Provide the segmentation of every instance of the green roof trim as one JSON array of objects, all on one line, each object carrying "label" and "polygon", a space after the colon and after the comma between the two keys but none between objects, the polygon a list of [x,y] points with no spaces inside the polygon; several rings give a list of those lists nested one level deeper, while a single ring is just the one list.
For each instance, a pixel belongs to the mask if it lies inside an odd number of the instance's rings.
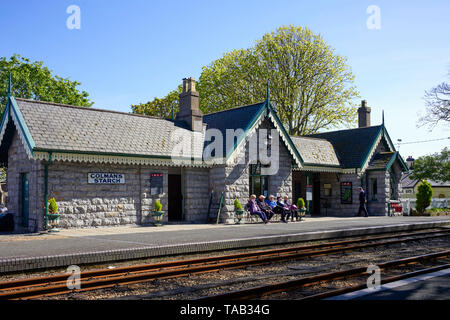
[{"label": "green roof trim", "polygon": [[234,144],[234,145],[233,149],[228,150],[225,158],[227,161],[236,150],[238,145],[244,140],[247,135],[249,131],[260,118],[264,112],[266,110],[265,109],[264,105],[262,105],[257,113],[256,113],[247,126],[244,130],[244,134],[242,134]]},{"label": "green roof trim", "polygon": [[409,170],[406,164],[400,155],[398,151],[395,151],[393,156],[392,157],[386,165],[386,171],[390,170],[391,167],[396,160],[398,160],[402,169],[403,172],[407,172]]},{"label": "green roof trim", "polygon": [[[78,154],[94,155],[105,156],[112,156],[131,157],[151,159],[172,159],[172,156],[154,155],[131,154],[121,153],[113,153],[103,152],[87,151],[71,150],[51,149],[39,148],[35,148],[34,151],[37,152],[55,153]],[[201,160],[200,158],[188,157],[177,157],[176,160],[194,160],[196,161]]]},{"label": "green roof trim", "polygon": [[304,162],[297,149],[290,136],[287,132],[285,128],[277,114],[274,110],[270,103],[270,101],[267,101],[269,113],[273,116],[277,123],[280,128],[283,135],[285,137],[293,151],[294,151],[295,155],[299,161],[302,166],[304,165]]},{"label": "green roof trim", "polygon": [[368,161],[370,161],[369,156],[373,153],[373,149],[377,147],[376,143],[378,140],[383,131],[383,126],[380,126],[380,127],[374,139],[371,143],[371,145],[369,149],[367,151],[364,157],[362,162],[360,163],[358,168],[361,169],[365,166]]},{"label": "green roof trim", "polygon": [[11,108],[18,122],[19,127],[23,135],[31,153],[32,154],[35,147],[35,143],[28,128],[21,112],[14,97],[12,96],[8,99],[10,99],[12,108]]}]

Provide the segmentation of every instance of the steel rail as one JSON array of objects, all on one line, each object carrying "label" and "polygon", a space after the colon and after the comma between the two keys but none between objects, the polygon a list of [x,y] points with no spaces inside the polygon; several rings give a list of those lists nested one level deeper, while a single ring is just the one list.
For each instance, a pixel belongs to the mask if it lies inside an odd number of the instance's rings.
[{"label": "steel rail", "polygon": [[[188,266],[205,263],[214,263],[218,261],[234,260],[259,256],[288,253],[329,247],[346,245],[356,243],[363,241],[375,241],[395,238],[428,235],[450,233],[450,230],[440,230],[436,231],[405,233],[394,235],[367,237],[341,241],[294,247],[263,250],[224,255],[172,261],[122,267],[111,269],[105,269],[85,271],[80,274],[81,279],[87,279],[95,277],[113,275],[119,275],[128,274],[132,272],[144,272],[166,268]],[[4,282],[0,282],[0,292],[11,288],[28,287],[36,285],[45,285],[51,283],[66,281],[69,274],[59,274],[50,276],[30,278]]]},{"label": "steel rail", "polygon": [[[376,246],[448,236],[448,231],[443,232],[431,232],[421,233],[420,237],[415,237],[418,233],[398,236],[402,239],[348,246],[342,246],[343,244],[361,240],[354,240],[307,246],[259,251],[247,253],[194,259],[165,262],[155,264],[89,271],[81,274],[81,283],[82,289],[75,291],[82,291],[110,287],[120,284],[127,284],[147,281],[158,278],[167,278],[184,276],[195,273],[213,272],[218,270],[242,267],[244,266],[265,264],[273,262],[327,254]],[[66,285],[68,274],[54,276],[19,280],[0,283],[0,299],[14,299],[72,292]],[[379,240],[383,237],[374,237],[363,240],[368,241]],[[320,250],[313,250],[316,246],[332,248]],[[396,236],[388,236],[391,238]]]},{"label": "steel rail", "polygon": [[[393,282],[413,277],[438,271],[450,268],[450,264],[446,264],[437,266],[434,267],[426,268],[410,272],[404,274],[381,279],[380,284],[384,284]],[[367,284],[366,283],[344,288],[332,290],[304,297],[299,300],[316,300],[328,298],[333,297],[347,293],[365,289],[367,288]]]},{"label": "steel rail", "polygon": [[[241,300],[258,298],[269,295],[285,291],[290,291],[324,282],[328,282],[345,278],[359,276],[365,274],[367,270],[366,266],[334,272],[321,274],[294,280],[267,285],[259,286],[246,289],[233,291],[211,296],[202,297],[196,300]],[[403,265],[417,263],[424,261],[432,260],[450,256],[450,250],[449,250],[439,252],[430,254],[422,255],[395,260],[377,264],[380,269],[385,269]]]}]

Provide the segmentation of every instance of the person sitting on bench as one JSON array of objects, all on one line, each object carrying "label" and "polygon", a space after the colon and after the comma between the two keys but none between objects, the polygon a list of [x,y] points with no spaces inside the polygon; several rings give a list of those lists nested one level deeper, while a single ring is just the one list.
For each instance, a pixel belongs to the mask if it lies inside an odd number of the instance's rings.
[{"label": "person sitting on bench", "polygon": [[261,211],[263,211],[264,212],[266,216],[268,221],[271,219],[274,214],[270,206],[267,205],[264,200],[265,198],[265,196],[264,195],[260,195],[256,202]]},{"label": "person sitting on bench", "polygon": [[297,222],[299,220],[298,209],[296,205],[290,203],[286,194],[284,197],[284,204],[290,209],[291,221],[294,221],[294,216]]},{"label": "person sitting on bench", "polygon": [[277,208],[281,215],[281,221],[287,224],[286,215],[288,220],[289,219],[290,213],[290,209],[283,201],[280,195],[277,198]]},{"label": "person sitting on bench", "polygon": [[252,215],[256,214],[257,215],[262,219],[265,224],[266,222],[267,224],[268,220],[264,212],[260,210],[260,209],[256,202],[256,195],[251,195],[247,205],[249,209],[251,215]]},{"label": "person sitting on bench", "polygon": [[276,209],[277,205],[273,195],[270,195],[265,201],[265,202],[272,210],[273,211],[276,213],[274,209],[275,207]]}]

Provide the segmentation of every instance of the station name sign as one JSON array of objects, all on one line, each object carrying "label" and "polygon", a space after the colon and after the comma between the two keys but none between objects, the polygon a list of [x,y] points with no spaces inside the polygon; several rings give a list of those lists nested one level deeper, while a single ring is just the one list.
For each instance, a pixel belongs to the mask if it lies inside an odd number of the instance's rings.
[{"label": "station name sign", "polygon": [[88,184],[124,184],[125,182],[125,175],[121,173],[88,173]]}]

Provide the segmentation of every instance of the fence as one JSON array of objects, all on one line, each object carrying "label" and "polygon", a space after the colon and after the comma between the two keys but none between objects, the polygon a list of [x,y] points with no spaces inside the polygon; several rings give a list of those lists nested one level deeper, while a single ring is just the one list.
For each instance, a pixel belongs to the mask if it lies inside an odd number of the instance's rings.
[{"label": "fence", "polygon": [[[433,198],[431,202],[431,205],[426,209],[437,208],[449,208],[450,206],[450,198]],[[406,215],[410,215],[411,211],[411,209],[415,209],[416,201],[416,199],[402,199],[401,201],[403,208],[403,214]]]}]

